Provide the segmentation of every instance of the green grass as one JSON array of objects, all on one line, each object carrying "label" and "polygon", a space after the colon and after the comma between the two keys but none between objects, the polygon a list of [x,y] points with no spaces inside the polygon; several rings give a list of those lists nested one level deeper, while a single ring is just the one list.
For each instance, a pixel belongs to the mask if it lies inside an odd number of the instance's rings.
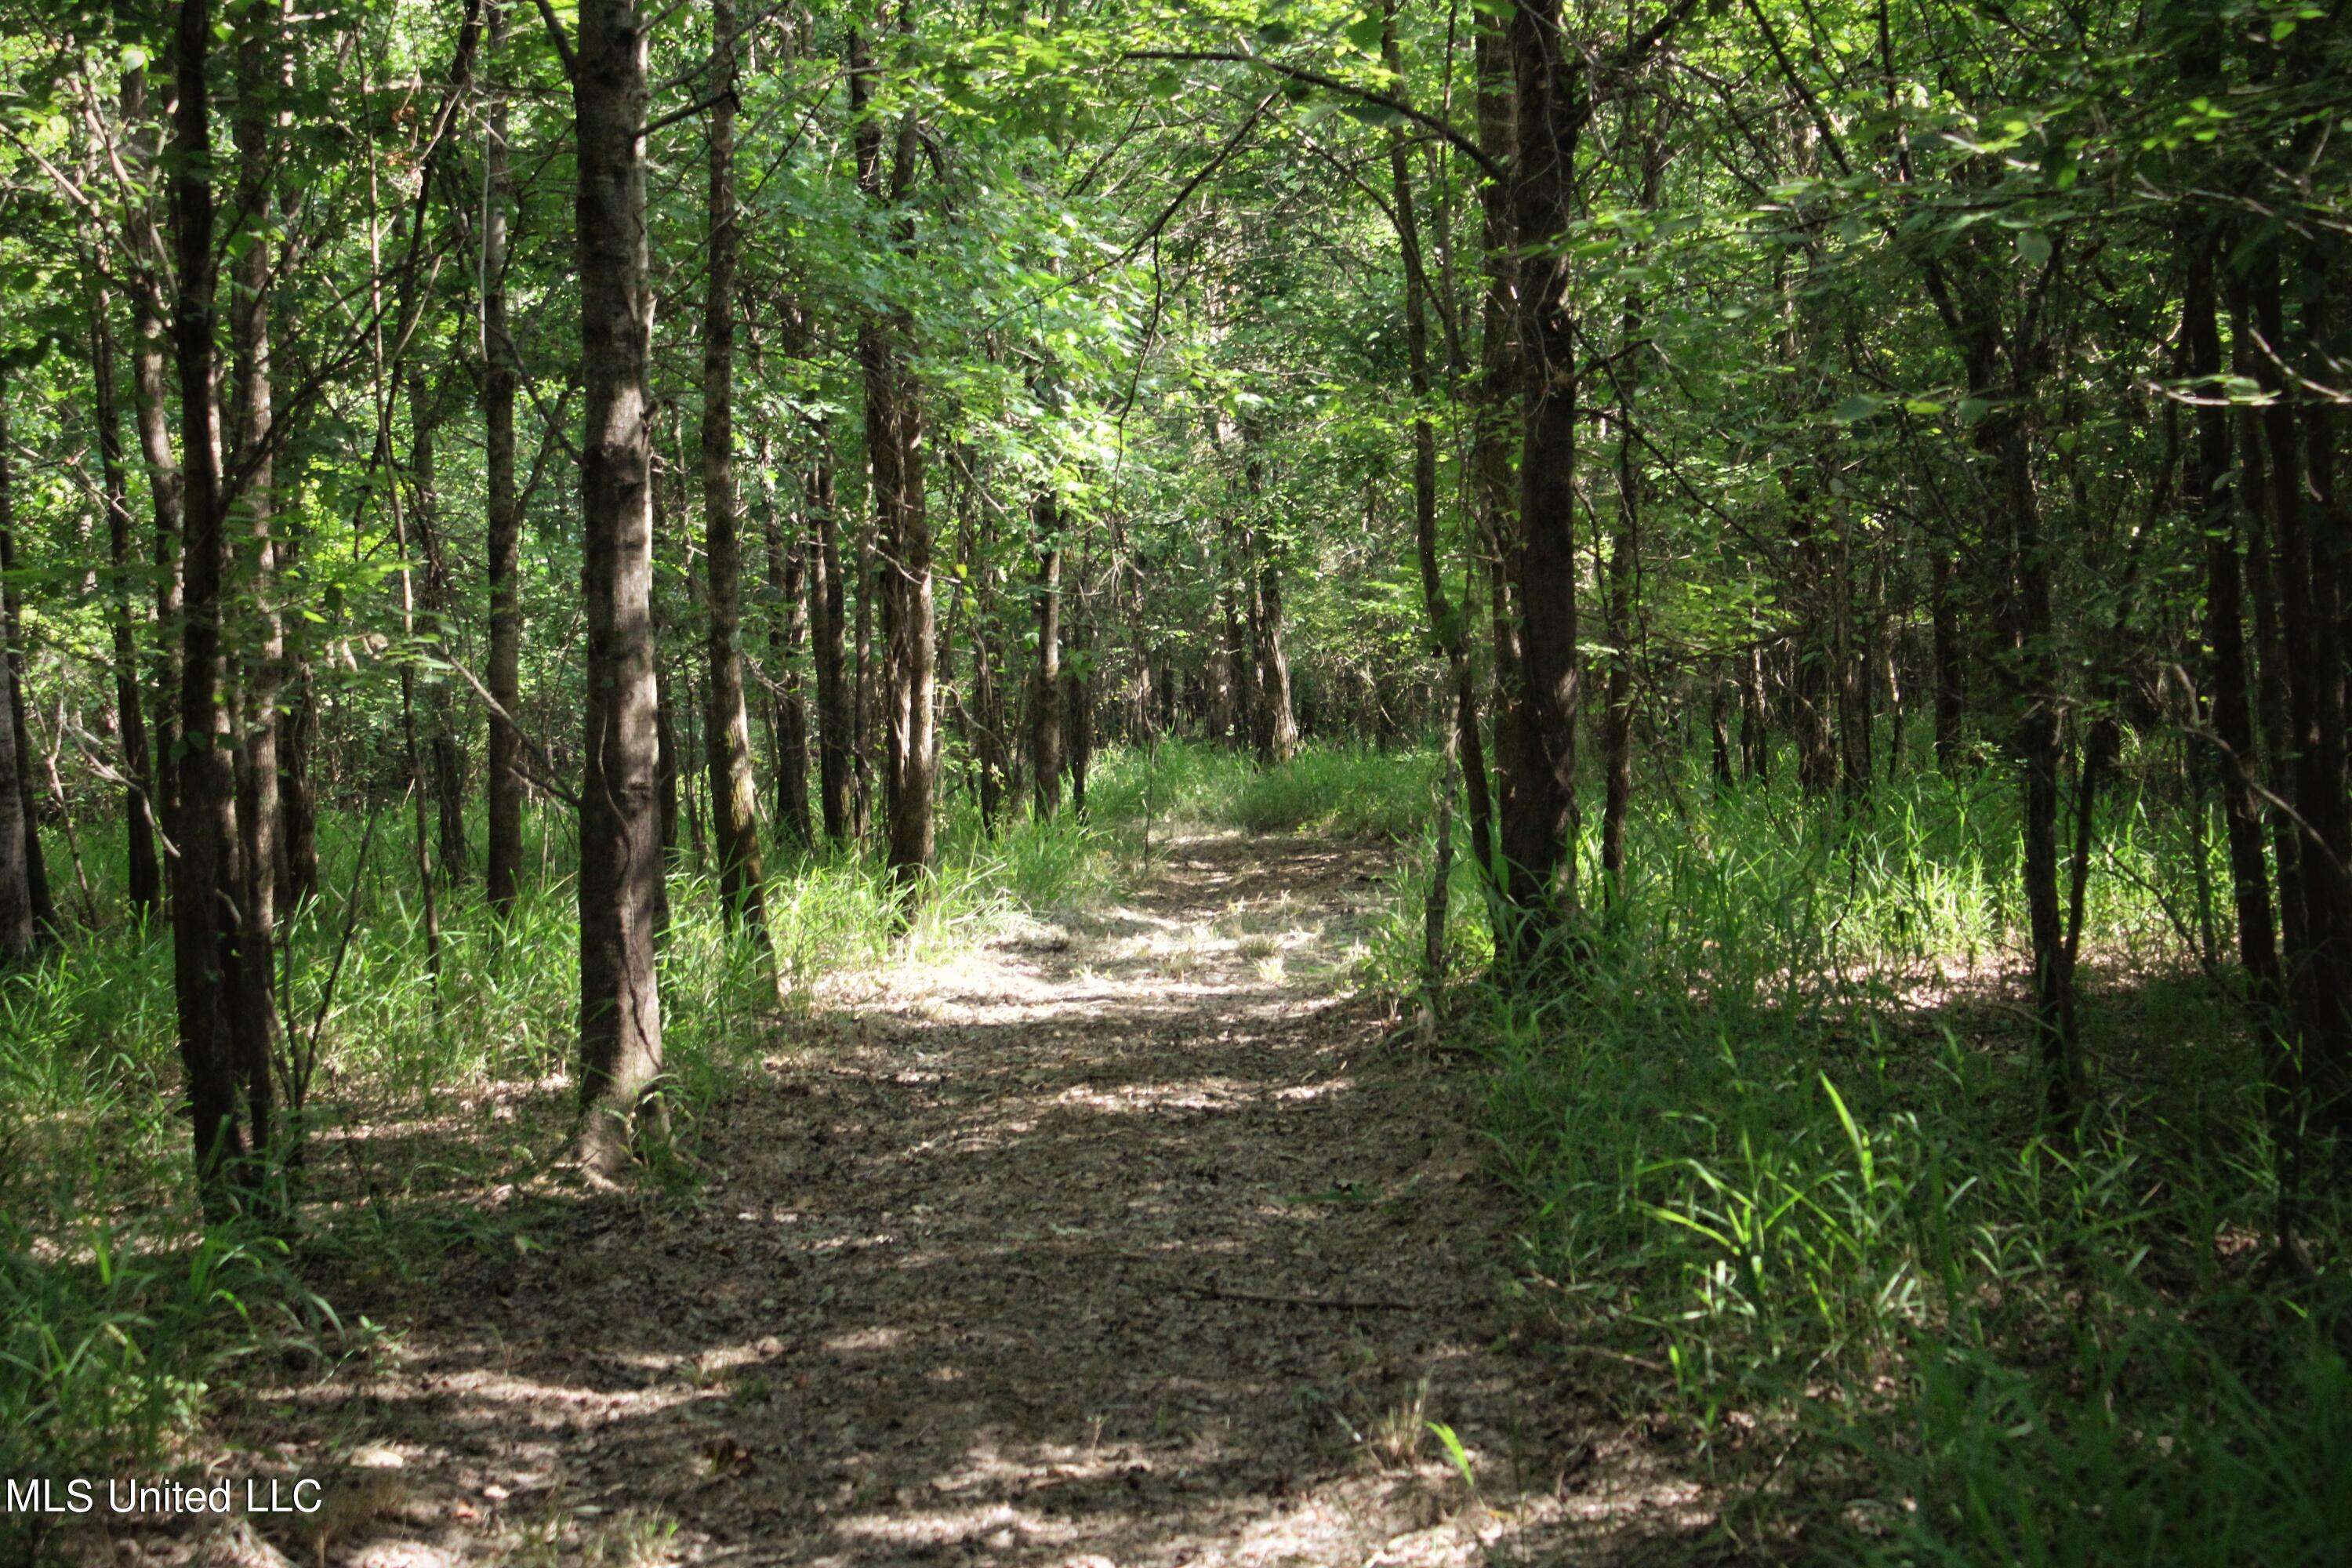
[{"label": "green grass", "polygon": [[1286,764],[1260,770],[1245,754],[1196,742],[1170,742],[1147,751],[1117,751],[1102,759],[1089,792],[1089,806],[1098,819],[1133,828],[1149,818],[1158,832],[1234,829],[1259,834],[1316,833],[1405,841],[1423,834],[1430,812],[1438,755],[1433,747],[1385,751],[1356,746],[1315,746],[1303,751]]},{"label": "green grass", "polygon": [[[1884,1564],[2304,1563],[2333,1561],[2352,1524],[2352,1409],[2345,1365],[2344,1203],[2333,1194],[2309,1199],[2304,1230],[2319,1271],[2305,1279],[2265,1271],[2277,1197],[2252,1043],[2181,939],[2198,900],[2188,826],[2154,798],[2127,794],[2107,812],[2090,897],[2084,1022],[2098,1093],[2080,1142],[2043,1135],[2038,1067],[2021,1017],[2013,784],[1998,772],[1955,785],[1928,775],[1902,782],[1850,821],[1787,795],[1686,780],[1633,823],[1629,888],[1594,921],[1574,982],[1526,996],[1477,975],[1491,954],[1475,868],[1457,860],[1454,909],[1457,1026],[1492,1058],[1486,1111],[1499,1172],[1526,1205],[1526,1303],[1633,1409],[1666,1402],[1692,1436],[1691,1460],[1727,1489],[1727,1531],[1742,1544],[1820,1560]],[[1405,883],[1375,971],[1386,984],[1418,984],[1424,868]]]}]

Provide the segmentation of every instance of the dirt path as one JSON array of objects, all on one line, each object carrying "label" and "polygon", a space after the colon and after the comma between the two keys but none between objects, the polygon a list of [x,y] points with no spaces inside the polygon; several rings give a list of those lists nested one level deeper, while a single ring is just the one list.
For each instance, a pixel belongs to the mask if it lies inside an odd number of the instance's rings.
[{"label": "dirt path", "polygon": [[[566,1197],[515,1256],[466,1261],[372,1373],[337,1377],[304,1418],[349,1459],[323,1559],[344,1563],[1340,1564],[1670,1559],[1693,1505],[1535,1357],[1496,1349],[1506,1216],[1462,1125],[1469,1074],[1423,1064],[1345,984],[1351,952],[1381,898],[1378,859],[1360,847],[1303,840],[1213,838],[1178,843],[1142,891],[952,969],[893,973],[821,1013],[806,1039],[722,1110],[706,1142],[707,1184],[690,1202]],[[1429,1422],[1458,1433],[1476,1480],[1465,1486]],[[299,1563],[320,1543],[276,1532]]]}]

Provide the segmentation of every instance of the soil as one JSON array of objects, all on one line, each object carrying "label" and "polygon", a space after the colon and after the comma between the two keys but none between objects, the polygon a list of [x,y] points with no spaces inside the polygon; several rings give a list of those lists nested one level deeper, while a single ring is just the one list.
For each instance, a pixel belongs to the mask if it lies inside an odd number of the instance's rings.
[{"label": "soil", "polygon": [[698,1179],[686,1194],[499,1193],[520,1215],[499,1247],[458,1248],[432,1289],[337,1303],[394,1330],[372,1357],[256,1401],[242,1418],[285,1474],[328,1477],[329,1509],[299,1522],[257,1519],[202,1540],[117,1540],[118,1558],[370,1564],[572,1563],[1232,1565],[1688,1562],[1707,1525],[1705,1499],[1632,1422],[1611,1418],[1568,1359],[1521,1343],[1503,1306],[1511,1267],[1508,1198],[1488,1179],[1474,1131],[1475,1068],[1428,1054],[1353,977],[1360,944],[1386,900],[1380,850],[1326,840],[1224,837],[1178,840],[1123,899],[1038,926],[950,966],[895,969],[829,993],[699,1130]]}]

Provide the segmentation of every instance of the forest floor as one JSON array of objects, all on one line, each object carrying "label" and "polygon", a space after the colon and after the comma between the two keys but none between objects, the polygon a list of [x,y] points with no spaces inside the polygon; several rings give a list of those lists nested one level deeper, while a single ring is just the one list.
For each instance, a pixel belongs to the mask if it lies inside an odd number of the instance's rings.
[{"label": "forest floor", "polygon": [[[330,1507],[314,1519],[186,1541],[118,1541],[119,1561],[269,1560],[346,1564],[654,1563],[1323,1564],[1687,1561],[1707,1522],[1706,1501],[1635,1421],[1611,1417],[1559,1358],[1519,1345],[1502,1298],[1510,1261],[1508,1200],[1482,1175],[1469,1069],[1421,1053],[1379,1002],[1350,988],[1351,960],[1384,895],[1379,849],[1325,839],[1219,837],[1180,839],[1124,894],[938,966],[901,966],[831,987],[698,1130],[698,1179],[672,1194],[590,1194],[546,1181],[474,1195],[509,1218],[498,1245],[457,1247],[432,1278],[396,1284],[359,1267],[324,1293],[390,1331],[374,1352],[327,1376],[257,1389],[229,1417],[231,1438],[285,1475],[331,1475]],[[1435,1423],[1459,1438],[1467,1480]]]}]

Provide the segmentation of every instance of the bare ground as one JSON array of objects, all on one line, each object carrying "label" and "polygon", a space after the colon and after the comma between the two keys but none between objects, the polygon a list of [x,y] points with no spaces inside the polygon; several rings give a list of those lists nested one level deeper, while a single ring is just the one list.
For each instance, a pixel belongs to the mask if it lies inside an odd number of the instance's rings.
[{"label": "bare ground", "polygon": [[[215,1536],[205,1555],[330,1563],[1118,1564],[1441,1564],[1690,1561],[1706,1521],[1703,1499],[1631,1425],[1606,1420],[1559,1358],[1516,1349],[1497,1298],[1508,1270],[1507,1215],[1465,1126],[1470,1071],[1424,1059],[1348,981],[1350,952],[1379,899],[1377,851],[1324,841],[1223,837],[1180,841],[1138,892],[946,968],[898,969],[832,996],[705,1129],[702,1182],[690,1197],[548,1195],[509,1247],[457,1255],[432,1290],[343,1305],[401,1330],[368,1363],[255,1403],[248,1440],[289,1472],[334,1476],[326,1514]],[[191,1542],[122,1540],[122,1557],[184,1555]],[[1466,1481],[1433,1422],[1459,1438]]]}]

